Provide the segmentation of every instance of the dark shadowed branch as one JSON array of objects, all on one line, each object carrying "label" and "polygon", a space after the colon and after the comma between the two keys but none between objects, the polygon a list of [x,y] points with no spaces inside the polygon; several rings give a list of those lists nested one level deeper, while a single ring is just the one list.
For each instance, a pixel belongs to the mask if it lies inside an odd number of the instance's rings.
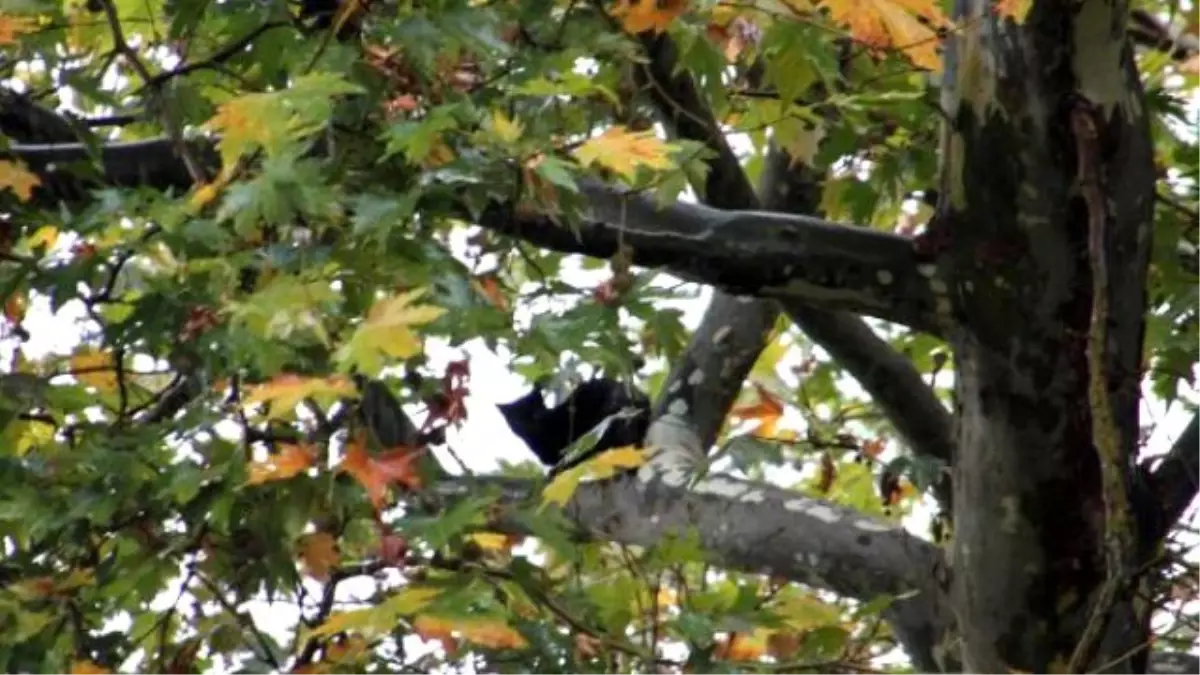
[{"label": "dark shadowed branch", "polygon": [[1158,532],[1154,533],[1156,539],[1164,535],[1179,519],[1195,498],[1200,484],[1200,457],[1197,452],[1200,447],[1200,413],[1193,416],[1187,427],[1149,477],[1150,493],[1156,497],[1160,509]]},{"label": "dark shadowed branch", "polygon": [[[710,284],[729,292],[778,299],[797,299],[818,307],[854,311],[922,329],[935,330],[935,297],[907,238],[804,216],[792,216],[756,211],[724,211],[700,205],[679,203],[661,207],[653,198],[588,180],[580,186],[585,199],[582,222],[570,225],[548,216],[519,214],[505,204],[495,204],[478,219],[479,225],[560,252],[612,257],[620,243],[633,248],[633,263],[667,271],[687,279]],[[166,139],[108,144],[99,152],[104,184],[186,190],[192,179]],[[85,148],[77,144],[14,145],[6,154],[18,156],[45,180],[51,192],[63,182],[62,171],[88,158]],[[216,159],[210,141],[191,141],[190,151],[199,158]],[[78,187],[62,186],[62,191],[77,194]]]}]

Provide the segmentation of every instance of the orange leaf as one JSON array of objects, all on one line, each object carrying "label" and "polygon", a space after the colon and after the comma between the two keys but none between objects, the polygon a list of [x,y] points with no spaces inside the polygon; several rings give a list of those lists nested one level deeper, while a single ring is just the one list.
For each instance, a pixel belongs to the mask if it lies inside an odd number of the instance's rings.
[{"label": "orange leaf", "polygon": [[659,33],[665,31],[667,27],[687,9],[688,0],[618,0],[611,11],[612,15],[618,18],[627,32],[635,34],[650,30]]},{"label": "orange leaf", "polygon": [[318,581],[325,582],[329,580],[330,571],[338,565],[340,558],[337,548],[337,543],[332,535],[322,532],[301,536],[299,543],[299,557],[306,573]]},{"label": "orange leaf", "polygon": [[[950,26],[949,22],[936,4],[927,0],[824,0],[821,4],[828,8],[834,21],[846,26],[853,37],[865,45],[880,50],[891,48],[901,51],[917,66],[933,71],[941,70],[941,58],[937,51],[940,41],[937,30]],[[924,23],[917,18],[925,19]]]},{"label": "orange leaf", "polygon": [[751,636],[741,633],[734,633],[726,639],[719,642],[714,652],[716,658],[729,661],[753,661],[762,657],[767,652],[767,646],[763,638],[756,636]]},{"label": "orange leaf", "polygon": [[246,485],[255,485],[267,482],[289,479],[305,471],[314,465],[316,457],[315,449],[311,445],[289,444],[283,444],[280,452],[261,462],[253,461],[248,464],[247,471],[249,475]]},{"label": "orange leaf", "polygon": [[885,448],[886,442],[880,438],[865,441],[862,445],[861,451],[864,456],[876,460]]},{"label": "orange leaf", "polygon": [[20,323],[25,316],[28,302],[27,295],[23,292],[18,291],[11,294],[5,301],[3,310],[5,318],[15,324]]},{"label": "orange leaf", "polygon": [[737,418],[749,420],[758,420],[760,424],[750,433],[761,438],[770,438],[776,436],[776,427],[783,414],[784,410],[782,402],[761,385],[755,382],[754,386],[758,395],[758,402],[750,405],[735,407],[730,414]]},{"label": "orange leaf", "polygon": [[457,652],[458,644],[453,635],[453,626],[449,621],[428,615],[422,615],[415,618],[413,624],[414,632],[425,640],[440,642],[447,655],[453,655]]},{"label": "orange leaf", "polygon": [[503,311],[508,311],[509,306],[508,300],[500,287],[498,282],[494,276],[489,275],[480,277],[474,282],[479,292],[495,307]]},{"label": "orange leaf", "polygon": [[528,644],[521,634],[501,620],[495,619],[464,619],[426,615],[420,615],[414,621],[414,630],[425,639],[442,641],[443,647],[447,645],[447,640],[453,640],[452,634],[456,632],[466,640],[482,646],[499,649],[515,649],[524,647]]},{"label": "orange leaf", "polygon": [[420,478],[416,470],[415,463],[424,450],[402,447],[382,453],[375,457],[371,457],[364,448],[362,442],[357,439],[348,443],[345,454],[339,468],[352,476],[364,486],[372,503],[379,509],[385,503],[388,486],[393,483],[399,483],[413,490],[420,488]]},{"label": "orange leaf", "polygon": [[111,671],[100,666],[89,660],[78,660],[71,663],[71,675],[99,675],[111,673]]}]

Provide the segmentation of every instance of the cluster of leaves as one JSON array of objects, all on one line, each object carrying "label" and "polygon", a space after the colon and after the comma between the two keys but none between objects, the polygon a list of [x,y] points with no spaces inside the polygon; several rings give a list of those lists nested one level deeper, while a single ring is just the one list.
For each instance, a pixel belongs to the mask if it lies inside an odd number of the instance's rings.
[{"label": "cluster of leaves", "polygon": [[[647,91],[638,85],[639,32],[666,32],[729,132],[748,137],[747,173],[757,176],[769,137],[812,166],[830,167],[821,206],[832,218],[896,228],[908,193],[932,183],[937,115],[928,72],[938,70],[937,31],[952,28],[939,7],[926,2],[561,2],[344,3],[333,26],[315,30],[285,2],[17,2],[0,14],[0,68],[44,104],[77,112],[62,136],[4,139],[29,142],[81,139],[87,146],[169,135],[195,174],[188,194],[100,186],[87,201],[58,206],[32,201],[41,181],[17,161],[0,159],[0,285],[8,336],[20,342],[0,382],[0,537],[5,547],[0,567],[0,663],[8,671],[197,671],[219,667],[306,672],[425,670],[448,663],[511,672],[861,667],[892,644],[876,618],[888,599],[858,607],[793,585],[711,569],[693,541],[664,542],[651,551],[578,543],[555,510],[580,480],[642,461],[621,450],[561,478],[516,517],[534,536],[527,543],[492,531],[492,495],[481,494],[447,509],[422,507],[431,457],[421,446],[382,444],[356,421],[364,391],[355,376],[379,377],[412,408],[425,410],[421,431],[464,423],[465,367],[434,373],[423,352],[430,337],[454,346],[475,338],[518,355],[513,367],[532,379],[558,371],[569,358],[610,371],[630,371],[632,353],[658,363],[676,357],[687,340],[679,312],[663,308],[688,292],[613,260],[610,280],[593,289],[564,282],[568,258],[465,226],[503,203],[574,222],[580,178],[600,177],[675,200],[707,170],[699,144],[664,141],[651,129]],[[898,518],[930,469],[880,470],[887,429],[864,402],[843,394],[838,366],[816,355],[797,366],[802,384],[779,378],[785,352],[803,339],[783,330],[762,359],[736,417],[759,423],[726,447],[736,469],[758,476],[769,463],[813,471],[806,489],[871,513]],[[1160,393],[1168,397],[1196,359],[1195,341],[1175,328],[1195,325],[1195,282],[1164,247],[1153,271],[1159,307],[1149,344]],[[39,350],[26,325],[33,311],[79,317],[77,345],[67,353]],[[1163,227],[1195,244],[1194,179],[1185,190],[1164,183]],[[1195,146],[1170,126],[1162,163],[1195,177]],[[946,364],[933,339],[898,336],[923,372]],[[182,136],[198,132],[219,135],[216,170]],[[271,629],[250,608],[261,606],[299,621],[290,633]],[[1165,83],[1149,99],[1163,116],[1182,114]],[[568,308],[526,319],[521,310],[547,297]],[[804,435],[783,425],[788,410],[800,412]],[[823,100],[798,98],[819,83],[830,93]]]}]

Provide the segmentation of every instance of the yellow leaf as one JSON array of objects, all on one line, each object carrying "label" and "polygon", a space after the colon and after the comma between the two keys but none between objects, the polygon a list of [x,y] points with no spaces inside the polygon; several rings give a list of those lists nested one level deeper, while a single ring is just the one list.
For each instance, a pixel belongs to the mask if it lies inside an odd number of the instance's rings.
[{"label": "yellow leaf", "polygon": [[349,378],[342,376],[334,376],[323,378],[311,378],[288,374],[278,376],[270,381],[252,388],[244,398],[244,404],[270,403],[271,407],[268,419],[288,416],[305,399],[310,397],[318,401],[357,395],[357,387]]},{"label": "yellow leaf", "polygon": [[51,225],[44,225],[31,234],[26,241],[31,250],[36,250],[39,246],[47,251],[53,248],[57,242],[59,236],[59,232],[57,228]]},{"label": "yellow leaf", "polygon": [[627,32],[636,34],[649,30],[659,33],[665,31],[667,27],[687,9],[688,0],[618,0],[611,11],[612,15],[618,18]]},{"label": "yellow leaf", "polygon": [[579,484],[584,478],[607,479],[621,471],[639,467],[646,463],[651,453],[651,448],[638,448],[634,446],[627,446],[606,451],[589,460],[558,474],[543,491],[543,504],[553,503],[562,506],[569,502]]},{"label": "yellow leaf", "polygon": [[70,672],[73,675],[99,675],[111,673],[111,671],[100,666],[89,660],[79,660],[72,662]]},{"label": "yellow leaf", "polygon": [[299,557],[306,573],[318,581],[325,582],[329,580],[330,571],[338,565],[340,558],[335,539],[330,534],[321,532],[301,536],[299,543]]},{"label": "yellow leaf", "polygon": [[70,363],[74,376],[83,384],[94,387],[102,391],[110,391],[116,389],[119,385],[115,369],[115,365],[111,354],[90,348],[83,348],[71,358]]},{"label": "yellow leaf", "polygon": [[645,464],[649,457],[649,449],[632,446],[626,446],[609,450],[596,456],[580,465],[586,472],[587,476],[600,479],[606,479],[624,470],[636,468]]},{"label": "yellow leaf", "polygon": [[[41,184],[40,177],[26,170],[25,164],[6,160],[0,160],[0,190],[7,189],[13,191],[20,201],[29,201],[32,197],[33,189]],[[4,44],[3,37],[3,22],[6,17],[0,16],[0,44]]]},{"label": "yellow leaf", "polygon": [[232,177],[229,173],[222,173],[218,178],[211,182],[197,185],[189,201],[193,213],[198,212],[216,199],[222,189]]},{"label": "yellow leaf", "polygon": [[425,639],[436,639],[444,641],[451,632],[457,632],[464,639],[482,646],[497,649],[518,649],[527,646],[527,642],[521,634],[503,621],[496,619],[474,619],[434,616],[424,614],[413,619],[414,630]]},{"label": "yellow leaf", "polygon": [[410,304],[424,293],[425,289],[417,289],[393,297],[381,299],[375,303],[364,322],[358,326],[348,342],[339,349],[337,357],[343,368],[358,367],[360,371],[369,376],[376,375],[383,366],[381,356],[388,356],[401,361],[421,353],[421,340],[410,328],[432,322],[446,313],[445,309],[431,305],[416,305]]},{"label": "yellow leaf", "polygon": [[520,122],[511,120],[502,111],[494,111],[491,120],[491,127],[492,131],[498,139],[507,144],[514,144],[522,135],[524,130]]},{"label": "yellow leaf", "polygon": [[583,466],[577,466],[557,474],[543,490],[543,503],[564,506],[569,502],[583,477]]},{"label": "yellow leaf", "polygon": [[[32,32],[37,27],[37,20],[31,17],[26,17],[0,14],[0,46],[16,44],[17,38],[20,34]],[[0,176],[4,172],[0,168]]]},{"label": "yellow leaf", "polygon": [[368,637],[380,633],[392,632],[400,618],[413,615],[425,608],[434,599],[442,593],[442,589],[425,586],[407,586],[377,606],[363,609],[334,613],[322,624],[306,633],[305,639],[316,637],[330,637],[341,632],[353,631]]},{"label": "yellow leaf", "polygon": [[246,485],[256,485],[273,481],[286,480],[306,471],[313,466],[317,455],[311,446],[294,444],[284,444],[280,452],[271,456],[266,460],[261,462],[255,461],[250,462],[247,467],[248,479]]},{"label": "yellow leaf", "polygon": [[485,532],[479,532],[470,534],[469,539],[485,551],[506,551],[511,547],[513,539],[506,535],[497,533]]},{"label": "yellow leaf", "polygon": [[[929,0],[824,0],[823,5],[829,9],[831,18],[835,21],[846,26],[853,37],[863,44],[878,50],[891,48],[901,51],[917,66],[933,71],[941,71],[941,58],[937,51],[940,41],[937,30],[949,27],[950,23],[938,7]],[[920,22],[917,17],[924,18],[928,24]]]},{"label": "yellow leaf", "polygon": [[668,155],[669,146],[649,131],[641,132],[630,132],[625,126],[611,127],[601,135],[587,141],[574,151],[574,155],[582,165],[598,164],[630,179],[634,177],[639,166],[643,166],[653,169],[671,169],[673,165]]}]

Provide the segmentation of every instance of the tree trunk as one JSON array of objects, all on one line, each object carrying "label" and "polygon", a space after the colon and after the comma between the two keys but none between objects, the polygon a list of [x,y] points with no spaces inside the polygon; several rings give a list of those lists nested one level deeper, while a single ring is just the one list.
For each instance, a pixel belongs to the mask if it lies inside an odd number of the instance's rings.
[{"label": "tree trunk", "polygon": [[[959,0],[956,15],[964,30],[949,42],[942,103],[950,121],[943,136],[941,202],[925,244],[935,266],[930,285],[940,300],[955,356],[959,421],[954,476],[954,590],[965,669],[984,672],[1063,671],[1088,620],[1096,593],[1106,579],[1104,502],[1089,404],[1087,346],[1093,300],[1092,271],[1088,255],[1089,205],[1080,190],[1079,146],[1070,116],[1082,107],[1096,111],[1098,171],[1104,196],[1109,313],[1105,367],[1114,418],[1131,482],[1138,429],[1138,393],[1155,175],[1148,122],[1141,106],[1142,90],[1124,34],[1126,5],[1099,0],[1070,3],[1036,2],[1023,26],[992,17],[984,0]],[[1137,672],[1145,667],[1149,636],[1147,612],[1136,610],[1128,592],[1122,596],[1089,671]]]}]

